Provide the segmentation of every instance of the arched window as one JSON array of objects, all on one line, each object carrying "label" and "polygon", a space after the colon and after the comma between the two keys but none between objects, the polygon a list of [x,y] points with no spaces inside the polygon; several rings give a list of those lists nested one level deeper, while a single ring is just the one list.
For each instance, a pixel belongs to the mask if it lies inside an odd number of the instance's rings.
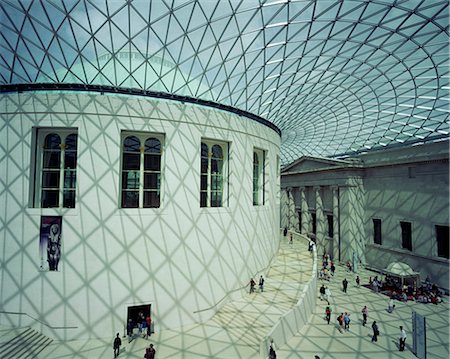
[{"label": "arched window", "polygon": [[161,144],[162,136],[149,136],[149,134],[132,134],[124,137],[122,151],[122,208],[160,208],[161,167]]},{"label": "arched window", "polygon": [[77,134],[71,130],[63,129],[59,130],[51,129],[39,129],[38,136],[38,143],[42,141],[41,149],[42,157],[41,166],[37,165],[36,169],[40,170],[40,177],[36,184],[41,189],[34,194],[40,193],[39,202],[36,197],[34,202],[40,203],[41,208],[56,208],[60,207],[71,208],[75,207],[76,187],[77,146]]},{"label": "arched window", "polygon": [[265,164],[266,152],[262,150],[258,149],[254,149],[253,156],[253,205],[257,206],[258,205],[264,205],[265,201]]},{"label": "arched window", "polygon": [[201,164],[200,195],[200,207],[219,207],[223,206],[224,199],[225,167],[225,156],[228,147],[226,143],[218,143],[214,141],[210,141],[204,140],[201,144]]}]

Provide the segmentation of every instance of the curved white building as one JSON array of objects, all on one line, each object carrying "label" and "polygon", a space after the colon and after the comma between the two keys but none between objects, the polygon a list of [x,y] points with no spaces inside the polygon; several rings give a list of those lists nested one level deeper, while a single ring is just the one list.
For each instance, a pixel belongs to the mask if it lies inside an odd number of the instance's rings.
[{"label": "curved white building", "polygon": [[[42,322],[37,329],[56,338],[100,337],[123,329],[128,317],[149,306],[157,329],[178,327],[203,319],[213,313],[204,310],[216,304],[228,294],[247,284],[249,278],[266,267],[278,247],[279,209],[279,156],[280,136],[275,126],[222,109],[177,101],[130,95],[58,90],[2,94],[0,105],[3,110],[0,136],[3,149],[2,172],[4,176],[1,200],[6,206],[2,215],[3,263],[0,301],[4,312],[15,312],[3,316],[5,325],[37,324],[30,316]],[[59,224],[59,236],[48,235],[51,224]]]}]

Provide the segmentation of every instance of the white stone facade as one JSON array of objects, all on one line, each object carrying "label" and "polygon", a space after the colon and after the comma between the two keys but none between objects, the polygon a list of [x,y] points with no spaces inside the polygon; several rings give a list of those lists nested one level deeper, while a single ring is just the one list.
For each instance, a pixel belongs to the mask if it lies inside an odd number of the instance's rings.
[{"label": "white stone facade", "polygon": [[[423,281],[429,274],[432,281],[444,289],[449,289],[449,259],[442,253],[438,253],[436,233],[436,225],[449,229],[449,156],[448,141],[362,154],[352,160],[336,161],[304,157],[282,171],[281,222],[283,227],[288,227],[305,234],[316,240],[319,256],[325,251],[343,263],[350,261],[356,266],[363,265],[383,271],[391,262],[404,261],[420,273]],[[401,221],[411,227],[412,249],[405,248],[402,241]],[[381,221],[381,244],[374,243],[374,226],[373,219]],[[314,214],[316,218],[315,234],[313,228],[313,218]],[[329,222],[327,216],[332,216]]]},{"label": "white stone facade", "polygon": [[[108,337],[124,330],[129,305],[151,304],[155,329],[174,328],[206,319],[214,312],[202,310],[212,307],[230,293],[247,284],[250,277],[265,269],[278,248],[279,223],[279,158],[280,136],[276,131],[254,120],[225,111],[182,102],[154,99],[145,97],[94,93],[37,91],[33,92],[3,94],[0,98],[1,117],[0,138],[2,144],[0,160],[1,178],[0,201],[2,205],[0,259],[1,263],[0,320],[2,325],[31,325],[51,337],[61,339]],[[40,208],[33,203],[33,162],[36,157],[33,134],[37,128],[75,128],[78,134],[76,208]],[[157,133],[164,136],[162,156],[161,204],[159,208],[120,208],[121,131]],[[201,208],[199,203],[200,181],[200,146],[202,139],[218,140],[228,144],[225,198],[223,207]],[[61,259],[58,271],[39,271],[39,241],[41,216],[62,216],[62,234]],[[255,148],[265,151],[264,182],[264,204],[256,206],[252,203],[253,153]]]}]

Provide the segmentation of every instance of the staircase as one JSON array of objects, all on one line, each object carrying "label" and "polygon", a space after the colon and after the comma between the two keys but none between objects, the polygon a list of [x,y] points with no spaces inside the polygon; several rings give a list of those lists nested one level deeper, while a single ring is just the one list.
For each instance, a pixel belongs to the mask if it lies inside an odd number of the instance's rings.
[{"label": "staircase", "polygon": [[7,329],[3,328],[0,331],[1,338],[0,345],[0,357],[3,359],[16,359],[37,358],[38,354],[48,346],[53,340],[30,328],[11,328]]}]

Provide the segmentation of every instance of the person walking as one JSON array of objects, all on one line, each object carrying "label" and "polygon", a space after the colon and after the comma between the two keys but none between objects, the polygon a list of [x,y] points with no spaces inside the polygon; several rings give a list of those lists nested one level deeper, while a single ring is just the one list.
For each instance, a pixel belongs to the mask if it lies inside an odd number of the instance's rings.
[{"label": "person walking", "polygon": [[343,331],[344,318],[344,314],[342,312],[337,318],[337,319],[339,326],[339,330],[341,334]]},{"label": "person walking", "polygon": [[335,266],[333,261],[331,261],[330,269],[332,277],[333,275],[334,277],[335,270]]},{"label": "person walking", "polygon": [[329,301],[330,303],[331,295],[331,291],[326,285],[325,290],[325,295],[324,297],[328,304],[330,304]]},{"label": "person walking", "polygon": [[361,312],[362,312],[363,318],[363,323],[362,323],[364,327],[367,324],[368,310],[367,306],[364,306]]},{"label": "person walking", "polygon": [[276,352],[274,342],[272,338],[271,341],[269,348],[269,359],[276,359]]},{"label": "person walking", "polygon": [[259,286],[260,292],[263,292],[264,288],[264,281],[265,281],[262,275],[261,274],[259,281]]},{"label": "person walking", "polygon": [[330,322],[332,310],[330,306],[327,306],[325,309],[325,311],[327,323],[328,325]]},{"label": "person walking", "polygon": [[358,275],[357,276],[355,282],[356,280],[356,287],[358,287],[359,289],[360,285],[360,279]]},{"label": "person walking", "polygon": [[349,331],[350,317],[350,313],[345,312],[344,317],[344,327],[345,331]]},{"label": "person walking", "polygon": [[403,326],[400,326],[400,332],[399,345],[399,349],[400,351],[404,351],[405,347],[406,338],[407,338],[405,330],[404,331]]},{"label": "person walking", "polygon": [[290,233],[290,238],[289,243],[292,247],[293,243],[293,235],[294,234]]},{"label": "person walking", "polygon": [[377,342],[377,338],[379,334],[379,331],[378,326],[375,320],[372,325],[373,332],[372,341],[373,342]]},{"label": "person walking", "polygon": [[250,284],[250,288],[249,292],[250,294],[254,292],[255,292],[255,287],[256,283],[253,278],[251,278],[249,284]]},{"label": "person walking", "polygon": [[146,338],[147,340],[150,335],[151,337],[151,332],[152,332],[151,328],[152,320],[150,314],[146,317],[147,327]]},{"label": "person walking", "polygon": [[116,335],[116,339],[115,337],[113,345],[114,353],[114,358],[117,358],[119,356],[121,343],[121,340],[118,332]]},{"label": "person walking", "polygon": [[345,277],[342,283],[343,285],[343,292],[346,293],[347,293],[347,290],[348,282],[346,278]]},{"label": "person walking", "polygon": [[322,285],[319,290],[320,294],[320,300],[324,300],[325,292],[325,287],[322,283]]}]

